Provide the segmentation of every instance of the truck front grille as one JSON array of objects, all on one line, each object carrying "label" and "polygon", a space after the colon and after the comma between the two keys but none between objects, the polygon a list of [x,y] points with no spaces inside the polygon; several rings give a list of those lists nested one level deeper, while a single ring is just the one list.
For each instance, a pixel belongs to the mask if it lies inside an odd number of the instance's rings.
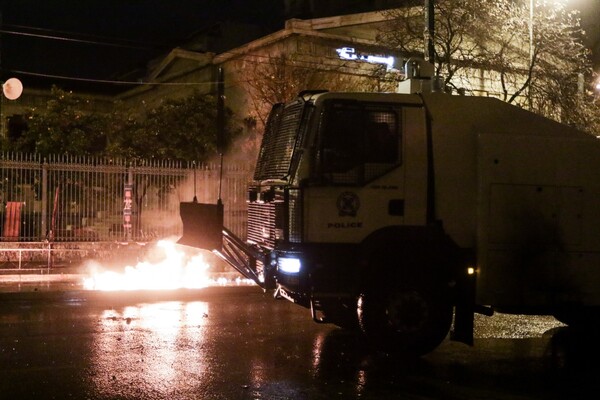
[{"label": "truck front grille", "polygon": [[283,202],[272,202],[264,203],[252,202],[248,204],[248,227],[247,238],[251,241],[269,248],[274,248],[275,240],[283,237],[285,207]]},{"label": "truck front grille", "polygon": [[300,243],[302,240],[302,196],[300,190],[294,189],[289,191],[289,216],[288,214],[289,225],[288,240],[292,243]]}]

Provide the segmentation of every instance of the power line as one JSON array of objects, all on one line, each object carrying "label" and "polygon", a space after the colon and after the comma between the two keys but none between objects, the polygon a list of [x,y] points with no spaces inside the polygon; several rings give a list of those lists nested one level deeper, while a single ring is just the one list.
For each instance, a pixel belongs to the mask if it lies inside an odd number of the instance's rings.
[{"label": "power line", "polygon": [[37,33],[24,32],[20,31],[4,29],[0,29],[0,34],[4,34],[18,36],[30,37],[76,43],[90,44],[111,47],[127,48],[131,49],[144,50],[150,50],[151,48],[147,46],[143,46],[130,44],[121,44],[113,42],[85,39],[79,39],[70,37]]},{"label": "power line", "polygon": [[140,85],[173,86],[209,85],[215,84],[213,82],[155,82],[133,81],[104,80],[100,79],[86,78],[73,77],[49,74],[38,73],[26,71],[14,70],[9,71],[16,74],[31,76],[47,78],[66,80],[95,83],[115,84],[124,85]]},{"label": "power line", "polygon": [[104,43],[127,44],[144,48],[157,47],[163,48],[166,44],[153,43],[149,43],[145,41],[134,40],[127,38],[108,36],[104,36],[96,34],[74,32],[54,29],[43,28],[24,25],[4,24],[3,27],[17,31],[30,32],[39,32],[50,33],[54,35],[62,37],[76,37],[92,39]]}]

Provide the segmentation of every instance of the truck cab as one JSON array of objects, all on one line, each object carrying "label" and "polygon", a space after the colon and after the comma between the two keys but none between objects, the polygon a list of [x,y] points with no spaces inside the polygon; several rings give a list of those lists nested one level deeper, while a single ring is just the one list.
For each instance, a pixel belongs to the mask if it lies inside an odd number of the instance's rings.
[{"label": "truck cab", "polygon": [[[396,292],[396,287],[424,285],[425,280],[437,303],[445,303],[428,314],[443,314],[431,341],[438,343],[447,333],[452,315],[451,287],[457,283],[455,266],[445,261],[434,267],[434,257],[425,256],[432,250],[415,251],[421,240],[436,242],[435,246],[453,246],[436,223],[432,206],[431,167],[428,156],[428,125],[425,106],[420,95],[392,94],[305,92],[294,102],[275,106],[268,121],[254,176],[255,185],[250,189],[248,207],[248,240],[255,245],[270,249],[270,259],[277,295],[309,308],[315,321],[336,323],[341,326],[379,330],[384,318],[361,319],[370,303],[380,303],[381,283],[389,280],[388,292]],[[423,308],[429,307],[432,301],[421,297],[415,290],[394,300],[396,318],[407,320],[400,313],[411,314],[412,326],[406,327],[411,333],[432,322],[421,318]],[[380,309],[377,314],[391,313],[389,309]],[[421,332],[418,336],[429,337]]]}]

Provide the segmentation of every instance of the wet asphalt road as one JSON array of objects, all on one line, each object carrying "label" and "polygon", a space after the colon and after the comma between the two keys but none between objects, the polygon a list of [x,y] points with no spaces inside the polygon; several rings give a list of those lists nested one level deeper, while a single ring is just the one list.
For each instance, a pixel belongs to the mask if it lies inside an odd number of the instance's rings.
[{"label": "wet asphalt road", "polygon": [[122,294],[78,291],[36,293],[0,294],[0,399],[368,399],[571,399],[595,397],[600,387],[599,351],[595,335],[574,333],[551,318],[500,316],[477,318],[475,347],[447,341],[432,353],[418,360],[399,360],[380,353],[372,353],[360,344],[357,335],[330,326],[312,323],[308,311],[285,301],[276,301],[256,287],[226,287],[162,293],[136,292]]}]

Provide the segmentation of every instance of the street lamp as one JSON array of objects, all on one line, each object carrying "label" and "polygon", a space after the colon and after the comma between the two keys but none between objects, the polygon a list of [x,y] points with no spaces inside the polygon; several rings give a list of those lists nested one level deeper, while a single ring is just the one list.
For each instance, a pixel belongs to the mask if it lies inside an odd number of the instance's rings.
[{"label": "street lamp", "polygon": [[20,80],[16,78],[11,78],[2,84],[2,91],[5,97],[10,100],[15,100],[19,98],[23,90],[23,86]]},{"label": "street lamp", "polygon": [[0,138],[4,137],[4,119],[2,111],[2,104],[5,97],[10,100],[14,100],[18,99],[21,95],[23,90],[23,86],[20,80],[16,78],[9,78],[6,82],[2,83],[2,93],[4,96],[0,95]]},{"label": "street lamp", "polygon": [[434,65],[435,59],[434,43],[435,27],[435,18],[434,14],[435,4],[435,0],[424,0],[425,20],[425,26],[424,32],[425,46],[424,50],[425,60]]}]

